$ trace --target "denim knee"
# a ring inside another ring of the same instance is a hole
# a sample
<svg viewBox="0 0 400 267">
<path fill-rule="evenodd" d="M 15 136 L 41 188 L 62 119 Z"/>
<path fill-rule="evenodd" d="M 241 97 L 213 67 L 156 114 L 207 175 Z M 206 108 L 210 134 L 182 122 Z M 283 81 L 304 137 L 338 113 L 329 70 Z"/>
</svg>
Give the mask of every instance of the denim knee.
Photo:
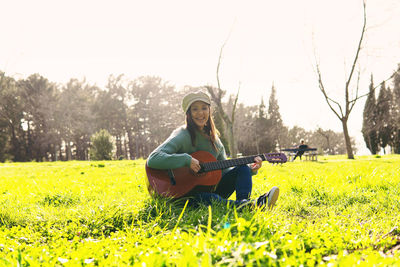
<svg viewBox="0 0 400 267">
<path fill-rule="evenodd" d="M 238 174 L 239 172 L 245 174 L 249 174 L 251 177 L 251 168 L 247 165 L 242 165 L 238 167 Z"/>
<path fill-rule="evenodd" d="M 237 200 L 245 199 L 249 199 L 251 195 L 252 187 L 252 176 L 250 167 L 246 165 L 244 165 L 237 168 L 237 178 L 235 187 L 236 189 L 236 196 Z"/>
</svg>

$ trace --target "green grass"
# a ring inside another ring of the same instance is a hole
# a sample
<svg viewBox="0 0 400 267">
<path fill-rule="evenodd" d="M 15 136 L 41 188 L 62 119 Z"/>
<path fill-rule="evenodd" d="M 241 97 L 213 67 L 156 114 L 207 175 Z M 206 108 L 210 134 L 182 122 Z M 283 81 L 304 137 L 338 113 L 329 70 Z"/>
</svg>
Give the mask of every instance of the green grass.
<svg viewBox="0 0 400 267">
<path fill-rule="evenodd" d="M 112 266 L 247 266 L 251 265 L 294 266 L 309 266 L 396 265 L 400 259 L 400 157 L 392 155 L 378 158 L 372 156 L 358 157 L 354 160 L 348 160 L 343 156 L 320 157 L 318 162 L 291 162 L 281 165 L 270 165 L 265 163 L 254 180 L 254 197 L 269 190 L 274 185 L 279 186 L 281 191 L 277 206 L 272 212 L 252 211 L 239 212 L 222 206 L 193 208 L 153 199 L 148 195 L 145 183 L 144 161 L 25 163 L 10 163 L 0 164 L 0 266 L 76 266 L 89 265 Z"/>
</svg>

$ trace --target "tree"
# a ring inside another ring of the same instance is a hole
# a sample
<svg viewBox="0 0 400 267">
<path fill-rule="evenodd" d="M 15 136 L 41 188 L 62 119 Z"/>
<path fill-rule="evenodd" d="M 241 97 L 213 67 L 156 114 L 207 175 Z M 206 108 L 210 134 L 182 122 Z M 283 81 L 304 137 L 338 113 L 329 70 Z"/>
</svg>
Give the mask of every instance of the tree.
<svg viewBox="0 0 400 267">
<path fill-rule="evenodd" d="M 364 97 L 369 95 L 369 93 L 361 95 L 359 95 L 359 88 L 360 72 L 358 72 L 357 81 L 355 87 L 355 94 L 351 96 L 349 92 L 352 92 L 352 85 L 353 77 L 358 60 L 366 30 L 366 25 L 367 21 L 366 14 L 366 5 L 365 0 L 363 0 L 363 25 L 361 31 L 360 38 L 358 41 L 358 45 L 356 49 L 355 55 L 352 62 L 349 73 L 346 79 L 344 86 L 344 103 L 343 105 L 329 96 L 324 84 L 322 77 L 321 70 L 318 62 L 316 61 L 315 65 L 315 69 L 317 76 L 319 88 L 323 95 L 330 109 L 341 122 L 346 146 L 347 155 L 349 159 L 354 159 L 354 154 L 353 147 L 351 139 L 349 135 L 348 124 L 349 117 L 354 107 L 358 100 Z M 384 81 L 391 79 L 393 75 L 388 78 Z M 374 90 L 377 88 L 376 86 Z"/>
<path fill-rule="evenodd" d="M 226 92 L 219 87 L 215 88 L 211 86 L 206 86 L 206 88 L 211 97 L 212 101 L 215 103 L 216 109 L 216 116 L 218 116 L 220 121 L 222 121 L 224 126 L 224 131 L 220 131 L 226 135 L 224 138 L 228 141 L 228 146 L 231 158 L 236 158 L 238 152 L 237 147 L 237 143 L 234 132 L 235 114 L 239 93 L 239 89 L 236 96 L 234 97 L 231 96 L 228 101 L 228 105 L 232 106 L 232 110 L 230 116 L 226 112 L 223 107 L 222 99 Z"/>
<path fill-rule="evenodd" d="M 71 79 L 62 89 L 60 96 L 59 106 L 57 109 L 57 117 L 63 122 L 60 126 L 60 134 L 65 144 L 66 159 L 69 160 L 75 159 L 80 160 L 84 160 L 88 158 L 88 153 L 90 142 L 90 138 L 94 131 L 94 123 L 92 108 L 93 110 L 94 92 L 98 91 L 96 86 L 90 86 L 84 81 L 79 81 L 76 79 Z"/>
<path fill-rule="evenodd" d="M 230 154 L 229 148 L 229 144 L 226 138 L 225 130 L 225 126 L 221 116 L 218 116 L 218 112 L 214 110 L 212 115 L 214 119 L 214 122 L 215 126 L 218 130 L 220 137 L 220 139 L 225 148 L 226 153 L 229 154 Z"/>
<path fill-rule="evenodd" d="M 325 139 L 323 143 L 324 145 L 321 147 L 319 148 L 325 153 L 330 154 L 334 154 L 334 150 L 332 146 L 332 132 L 334 131 L 328 130 L 329 131 L 325 131 L 321 128 L 318 128 L 317 131 L 318 134 L 320 135 Z"/>
<path fill-rule="evenodd" d="M 215 88 L 211 86 L 206 86 L 206 88 L 211 97 L 212 101 L 216 104 L 216 113 L 220 120 L 224 122 L 225 128 L 222 132 L 226 134 L 225 138 L 228 142 L 229 151 L 231 157 L 236 158 L 238 153 L 237 147 L 237 143 L 234 132 L 235 114 L 236 109 L 240 90 L 240 82 L 239 85 L 238 91 L 235 97 L 230 97 L 228 103 L 232 108 L 230 117 L 224 109 L 222 103 L 222 99 L 227 91 L 222 90 L 219 77 L 219 71 L 221 63 L 223 49 L 226 44 L 226 40 L 221 48 L 218 60 L 217 67 L 216 76 L 218 88 Z"/>
<path fill-rule="evenodd" d="M 398 69 L 394 72 L 393 79 L 393 95 L 392 106 L 393 114 L 392 112 L 393 122 L 393 135 L 391 145 L 393 150 L 392 151 L 397 154 L 400 154 L 400 64 L 398 64 Z"/>
<path fill-rule="evenodd" d="M 371 81 L 369 89 L 369 93 L 364 107 L 363 116 L 362 134 L 367 147 L 370 151 L 374 156 L 378 151 L 378 144 L 377 121 L 377 111 L 375 94 L 374 89 L 373 77 L 371 74 Z"/>
<path fill-rule="evenodd" d="M 0 115 L 0 162 L 4 162 L 8 157 L 6 153 L 7 149 L 8 140 L 7 125 L 7 121 L 3 118 Z M 0 113 L 1 115 L 2 108 L 1 104 L 0 107 Z M 1 97 L 1 93 L 0 95 Z"/>
<path fill-rule="evenodd" d="M 111 160 L 112 158 L 113 142 L 112 144 L 111 136 L 107 131 L 103 129 L 93 135 L 92 134 L 91 141 L 90 156 L 92 160 Z"/>
<path fill-rule="evenodd" d="M 49 160 L 51 154 L 54 161 L 55 150 L 56 134 L 54 131 L 54 114 L 57 98 L 55 85 L 39 74 L 33 74 L 26 79 L 18 81 L 18 85 L 20 89 L 24 112 L 24 123 L 26 126 L 27 141 L 26 139 L 26 150 L 27 156 L 30 160 L 43 161 L 43 159 Z"/>
<path fill-rule="evenodd" d="M 122 81 L 122 75 L 115 77 L 111 74 L 108 79 L 108 83 L 105 91 L 99 89 L 93 108 L 96 125 L 95 126 L 96 130 L 102 129 L 106 129 L 111 135 L 115 137 L 116 143 L 116 157 L 119 158 L 123 156 L 127 157 L 127 152 L 124 148 L 126 123 L 127 121 L 127 107 L 126 100 L 127 90 Z"/>
<path fill-rule="evenodd" d="M 262 98 L 260 103 L 258 111 L 258 115 L 255 120 L 255 126 L 256 140 L 252 140 L 255 141 L 257 145 L 257 154 L 262 153 L 275 151 L 277 144 L 277 138 L 274 126 L 274 120 L 272 115 L 271 117 L 271 110 L 269 107 L 267 113 L 266 107 Z M 271 98 L 269 103 L 271 106 Z"/>
<path fill-rule="evenodd" d="M 6 159 L 6 155 L 8 140 L 8 125 L 6 116 L 5 111 L 4 102 L 3 98 L 6 84 L 5 81 L 6 78 L 3 73 L 0 72 L 0 162 L 4 162 Z"/>
<path fill-rule="evenodd" d="M 290 145 L 291 146 L 295 146 L 297 147 L 301 139 L 303 139 L 308 142 L 311 136 L 311 133 L 310 133 L 304 129 L 298 126 L 294 126 L 288 130 L 288 137 Z"/>
<path fill-rule="evenodd" d="M 21 93 L 19 88 L 16 82 L 13 78 L 7 77 L 4 72 L 0 72 L 0 120 L 2 120 L 4 125 L 2 131 L 9 136 L 9 144 L 7 149 L 4 153 L 10 154 L 12 160 L 17 162 L 24 161 L 28 160 L 26 156 L 25 149 L 25 134 L 22 126 L 23 116 L 24 118 L 23 104 L 21 98 Z"/>
<path fill-rule="evenodd" d="M 341 133 L 338 133 L 331 130 L 325 130 L 318 128 L 316 132 L 311 133 L 309 140 L 310 144 L 317 146 L 318 150 L 322 153 L 330 155 L 345 154 L 346 152 L 346 146 L 343 138 Z M 353 148 L 355 145 L 355 141 L 352 137 L 351 141 Z"/>
<path fill-rule="evenodd" d="M 258 140 L 257 133 L 257 117 L 259 113 L 259 106 L 246 106 L 241 102 L 237 107 L 235 118 L 234 132 L 238 133 L 236 137 L 238 152 L 244 155 L 251 155 L 258 154 L 261 152 L 268 152 L 266 151 L 262 151 L 259 144 L 260 140 Z M 226 149 L 230 149 L 228 145 L 224 143 Z"/>
<path fill-rule="evenodd" d="M 269 123 L 270 127 L 269 126 L 268 132 L 272 139 L 274 144 L 273 151 L 277 149 L 279 150 L 281 149 L 282 141 L 282 135 L 284 127 L 283 124 L 279 110 L 279 107 L 278 102 L 276 98 L 276 90 L 274 85 L 272 85 L 272 87 L 271 94 L 269 99 L 268 114 Z"/>
<path fill-rule="evenodd" d="M 378 98 L 377 100 L 376 111 L 377 120 L 378 124 L 377 124 L 379 144 L 386 154 L 385 148 L 389 144 L 391 137 L 392 128 L 391 117 L 390 106 L 391 100 L 391 96 L 390 89 L 386 89 L 385 82 L 382 82 Z"/>
<path fill-rule="evenodd" d="M 342 123 L 344 137 L 346 145 L 347 155 L 349 159 L 354 159 L 353 149 L 349 135 L 348 124 L 349 117 L 357 101 L 361 97 L 358 95 L 359 83 L 359 74 L 357 79 L 356 92 L 355 97 L 351 98 L 350 93 L 350 88 L 354 73 L 356 65 L 358 61 L 359 54 L 361 50 L 363 40 L 366 29 L 366 5 L 365 0 L 363 0 L 363 24 L 361 34 L 351 68 L 345 83 L 344 88 L 344 97 L 345 99 L 344 106 L 337 101 L 329 97 L 323 81 L 319 64 L 316 60 L 315 64 L 318 81 L 319 88 L 323 95 L 329 107 L 332 111 Z M 333 106 L 336 105 L 336 108 Z"/>
<path fill-rule="evenodd" d="M 164 81 L 160 77 L 148 76 L 143 76 L 132 81 L 129 87 L 129 92 L 132 103 L 128 111 L 128 118 L 131 128 L 134 133 L 135 145 L 135 157 L 147 157 L 150 152 L 157 146 L 163 142 L 177 126 L 182 125 L 184 121 L 182 111 L 180 104 L 176 99 L 181 99 L 181 95 L 175 91 L 175 87 Z"/>
</svg>

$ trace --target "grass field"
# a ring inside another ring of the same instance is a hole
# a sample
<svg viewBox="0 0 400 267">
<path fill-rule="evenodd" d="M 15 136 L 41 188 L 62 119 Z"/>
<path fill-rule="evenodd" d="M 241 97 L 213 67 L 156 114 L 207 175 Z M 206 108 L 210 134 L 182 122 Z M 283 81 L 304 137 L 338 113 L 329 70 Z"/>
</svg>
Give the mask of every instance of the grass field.
<svg viewBox="0 0 400 267">
<path fill-rule="evenodd" d="M 347 160 L 344 156 L 320 157 L 318 162 L 293 161 L 282 165 L 264 164 L 258 175 L 254 177 L 254 197 L 269 190 L 273 185 L 280 186 L 281 193 L 275 209 L 271 212 L 249 211 L 238 212 L 223 206 L 192 208 L 152 199 L 148 195 L 145 183 L 144 161 L 25 163 L 0 163 L 0 266 L 78 266 L 85 265 L 118 266 L 130 265 L 139 266 L 267 266 L 311 266 L 318 265 L 337 266 L 348 266 L 397 265 L 400 259 L 400 157 L 392 155 L 379 158 L 368 156 Z"/>
</svg>

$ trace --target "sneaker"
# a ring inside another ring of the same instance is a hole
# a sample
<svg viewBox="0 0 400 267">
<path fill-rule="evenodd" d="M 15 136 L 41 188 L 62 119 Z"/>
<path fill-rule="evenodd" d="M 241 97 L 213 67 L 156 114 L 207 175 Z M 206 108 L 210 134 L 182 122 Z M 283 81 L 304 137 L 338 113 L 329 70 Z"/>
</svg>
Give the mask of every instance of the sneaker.
<svg viewBox="0 0 400 267">
<path fill-rule="evenodd" d="M 270 210 L 273 208 L 279 196 L 279 188 L 275 186 L 268 192 L 269 193 L 264 194 L 257 198 L 257 206 L 262 209 L 264 209 L 266 205 L 267 205 Z"/>
</svg>

